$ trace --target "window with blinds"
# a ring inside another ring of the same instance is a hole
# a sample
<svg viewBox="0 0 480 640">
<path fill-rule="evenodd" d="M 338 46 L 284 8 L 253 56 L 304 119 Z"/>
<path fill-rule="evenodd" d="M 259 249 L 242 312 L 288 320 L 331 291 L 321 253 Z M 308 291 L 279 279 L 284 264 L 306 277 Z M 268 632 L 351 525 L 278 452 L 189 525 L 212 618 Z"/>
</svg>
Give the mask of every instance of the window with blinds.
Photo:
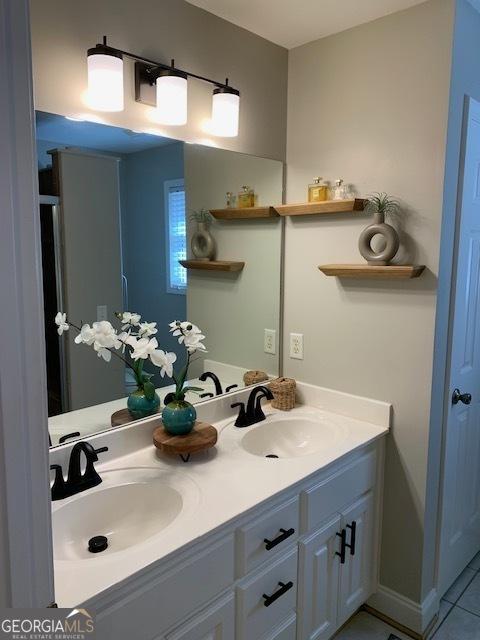
<svg viewBox="0 0 480 640">
<path fill-rule="evenodd" d="M 176 180 L 164 182 L 165 196 L 165 204 L 167 228 L 167 292 L 185 294 L 187 283 L 187 270 L 179 264 L 179 260 L 186 260 L 186 230 L 185 197 L 184 180 Z"/>
</svg>

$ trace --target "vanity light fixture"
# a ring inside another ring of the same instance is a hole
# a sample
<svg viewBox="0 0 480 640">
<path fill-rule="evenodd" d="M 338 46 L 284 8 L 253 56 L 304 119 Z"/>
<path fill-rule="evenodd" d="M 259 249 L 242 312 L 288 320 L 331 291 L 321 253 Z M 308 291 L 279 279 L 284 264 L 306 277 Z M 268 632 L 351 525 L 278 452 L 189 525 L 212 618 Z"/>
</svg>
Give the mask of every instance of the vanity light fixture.
<svg viewBox="0 0 480 640">
<path fill-rule="evenodd" d="M 103 36 L 103 44 L 98 44 L 94 47 L 89 49 L 87 53 L 88 85 L 87 100 L 90 107 L 96 110 L 112 112 L 124 110 L 123 63 L 123 57 L 122 53 L 108 46 L 106 36 Z"/>
<path fill-rule="evenodd" d="M 124 107 L 123 74 L 123 58 L 128 57 L 135 60 L 135 97 L 136 101 L 156 107 L 152 118 L 157 122 L 166 125 L 178 126 L 187 124 L 187 85 L 190 77 L 213 85 L 211 132 L 215 135 L 225 137 L 236 137 L 238 133 L 240 92 L 229 85 L 228 79 L 223 83 L 175 67 L 173 61 L 168 65 L 125 51 L 107 45 L 107 39 L 104 35 L 103 42 L 88 50 L 88 101 L 91 108 L 103 111 L 121 111 Z"/>
<path fill-rule="evenodd" d="M 161 124 L 170 125 L 185 125 L 187 121 L 187 74 L 174 68 L 174 60 L 172 60 L 170 68 L 166 69 L 161 68 L 152 73 L 152 77 L 156 76 L 156 107 L 155 120 Z"/>
<path fill-rule="evenodd" d="M 224 137 L 236 137 L 238 134 L 239 118 L 239 107 L 240 95 L 239 91 L 229 86 L 228 87 L 228 77 L 224 86 L 215 88 L 213 92 L 211 128 L 213 134 Z"/>
</svg>

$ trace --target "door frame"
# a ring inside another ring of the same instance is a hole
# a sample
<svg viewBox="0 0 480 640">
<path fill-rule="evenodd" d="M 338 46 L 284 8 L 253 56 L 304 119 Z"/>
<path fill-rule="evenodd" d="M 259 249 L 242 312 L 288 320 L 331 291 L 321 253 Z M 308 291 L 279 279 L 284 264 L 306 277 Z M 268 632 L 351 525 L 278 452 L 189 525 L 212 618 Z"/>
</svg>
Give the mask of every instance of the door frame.
<svg viewBox="0 0 480 640">
<path fill-rule="evenodd" d="M 451 392 L 450 387 L 451 355 L 456 292 L 455 287 L 458 259 L 458 249 L 461 221 L 465 153 L 471 107 L 472 103 L 480 104 L 479 100 L 465 94 L 464 99 L 462 121 L 457 138 L 458 153 L 454 167 L 448 167 L 448 157 L 445 173 L 445 196 L 449 187 L 447 180 L 450 171 L 455 180 L 454 207 L 444 209 L 442 220 L 442 228 L 436 314 L 431 401 L 427 480 L 427 505 L 424 547 L 430 546 L 433 553 L 433 587 L 436 591 L 437 601 L 442 596 L 446 586 L 439 584 L 440 573 L 445 449 Z M 453 139 L 455 132 L 448 133 L 447 147 L 456 143 Z M 429 564 L 424 552 L 424 569 Z"/>
<path fill-rule="evenodd" d="M 0 289 L 2 295 L 0 310 L 0 569 L 3 583 L 0 587 L 0 607 L 46 607 L 54 601 L 53 564 L 50 507 L 48 429 L 42 287 L 37 168 L 35 140 L 29 9 L 28 0 L 0 0 L 0 141 L 4 162 L 0 176 Z"/>
</svg>

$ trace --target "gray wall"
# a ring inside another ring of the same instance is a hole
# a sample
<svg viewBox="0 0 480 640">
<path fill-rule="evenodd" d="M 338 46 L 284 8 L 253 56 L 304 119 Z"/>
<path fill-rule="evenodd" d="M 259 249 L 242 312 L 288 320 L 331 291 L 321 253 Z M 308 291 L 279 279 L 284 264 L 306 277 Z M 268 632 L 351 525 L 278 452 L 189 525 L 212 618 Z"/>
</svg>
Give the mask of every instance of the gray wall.
<svg viewBox="0 0 480 640">
<path fill-rule="evenodd" d="M 405 214 L 396 224 L 402 228 L 402 250 L 397 259 L 427 265 L 426 273 L 417 280 L 402 282 L 342 281 L 322 275 L 316 266 L 323 263 L 362 263 L 356 244 L 362 228 L 370 221 L 365 215 L 288 220 L 286 235 L 285 312 L 285 349 L 290 331 L 305 334 L 305 360 L 285 359 L 285 374 L 307 382 L 392 402 L 394 407 L 393 427 L 387 450 L 380 583 L 418 602 L 422 595 L 423 526 L 426 501 L 427 458 L 435 312 L 453 20 L 453 0 L 431 0 L 410 9 L 292 50 L 289 59 L 289 99 L 287 161 L 287 202 L 305 201 L 307 185 L 316 174 L 332 180 L 339 176 L 354 184 L 362 196 L 381 189 L 403 199 Z"/>
<path fill-rule="evenodd" d="M 165 63 L 174 57 L 178 66 L 199 74 L 221 80 L 228 76 L 232 84 L 242 92 L 239 138 L 216 139 L 219 146 L 283 160 L 285 156 L 286 124 L 287 50 L 189 4 L 183 0 L 112 0 L 108 1 L 86 0 L 79 2 L 60 0 L 31 0 L 32 42 L 36 109 L 64 115 L 74 115 L 88 111 L 82 99 L 87 80 L 86 51 L 107 34 L 112 45 Z M 180 139 L 199 142 L 208 136 L 202 128 L 203 122 L 211 116 L 211 85 L 192 80 L 189 84 L 189 124 L 184 127 L 161 127 L 164 135 Z M 125 61 L 125 112 L 100 114 L 103 122 L 142 131 L 161 129 L 147 119 L 151 108 L 134 101 L 133 64 Z"/>
<path fill-rule="evenodd" d="M 217 259 L 222 260 L 245 261 L 245 268 L 239 273 L 220 273 L 191 270 L 188 274 L 187 307 L 189 320 L 199 325 L 206 336 L 208 359 L 248 369 L 259 369 L 275 375 L 279 372 L 280 289 L 282 222 L 278 217 L 262 220 L 215 221 L 211 231 L 217 242 Z M 193 145 L 185 145 L 185 172 L 187 207 L 189 212 L 203 208 L 209 209 L 225 207 L 227 190 L 237 194 L 243 184 L 253 187 L 258 195 L 258 205 L 280 203 L 282 198 L 283 164 L 277 161 Z M 264 329 L 274 329 L 277 333 L 277 349 L 275 355 L 264 353 Z M 196 225 L 189 222 L 189 237 Z"/>
<path fill-rule="evenodd" d="M 183 142 L 124 155 L 121 163 L 122 199 L 122 234 L 124 271 L 128 280 L 128 310 L 140 313 L 143 319 L 150 322 L 157 322 L 158 333 L 156 337 L 162 349 L 178 351 L 178 340 L 172 338 L 168 326 L 172 320 L 186 320 L 186 295 L 167 293 L 166 244 L 167 225 L 164 196 L 164 182 L 168 180 L 183 179 L 184 173 Z M 168 377 L 163 379 L 157 375 L 154 382 L 159 385 L 172 383 Z M 159 371 L 154 366 L 149 371 Z"/>
<path fill-rule="evenodd" d="M 442 225 L 441 254 L 438 278 L 438 294 L 436 323 L 435 352 L 429 446 L 429 463 L 427 485 L 429 497 L 425 519 L 425 540 L 435 540 L 437 522 L 436 518 L 439 492 L 439 475 L 442 437 L 445 373 L 447 365 L 447 339 L 451 281 L 454 250 L 454 241 L 457 207 L 457 193 L 462 150 L 461 145 L 465 99 L 468 95 L 480 102 L 480 68 L 478 62 L 480 58 L 480 4 L 477 0 L 478 11 L 466 0 L 457 0 L 456 8 L 447 140 Z M 435 581 L 435 545 L 426 545 L 423 561 L 424 573 L 423 590 L 425 594 Z"/>
<path fill-rule="evenodd" d="M 83 322 L 91 323 L 97 320 L 97 305 L 107 305 L 108 320 L 113 321 L 113 314 L 122 307 L 119 184 L 118 159 L 80 151 L 60 150 L 57 154 L 59 161 L 61 213 L 62 220 L 65 310 L 69 319 L 79 326 Z M 123 397 L 125 392 L 123 363 L 114 356 L 109 364 L 97 356 L 92 347 L 74 344 L 73 339 L 77 331 L 65 333 L 67 365 L 68 390 L 71 410 L 78 409 Z"/>
</svg>

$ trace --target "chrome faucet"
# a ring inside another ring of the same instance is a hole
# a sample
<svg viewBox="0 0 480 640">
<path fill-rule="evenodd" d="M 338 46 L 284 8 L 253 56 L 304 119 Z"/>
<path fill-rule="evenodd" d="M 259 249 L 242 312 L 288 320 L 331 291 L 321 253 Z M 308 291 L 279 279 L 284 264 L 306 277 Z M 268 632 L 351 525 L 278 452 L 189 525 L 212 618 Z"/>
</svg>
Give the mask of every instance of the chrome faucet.
<svg viewBox="0 0 480 640">
<path fill-rule="evenodd" d="M 248 399 L 246 408 L 244 402 L 238 402 L 231 405 L 231 408 L 240 407 L 238 416 L 235 422 L 235 426 L 242 428 L 255 424 L 264 420 L 266 417 L 261 406 L 261 401 L 264 397 L 270 400 L 273 400 L 273 395 L 269 388 L 261 385 L 252 389 Z"/>
<path fill-rule="evenodd" d="M 60 500 L 84 491 L 99 484 L 103 481 L 94 466 L 94 462 L 98 461 L 98 453 L 108 451 L 108 447 L 103 447 L 95 450 L 91 444 L 85 441 L 80 441 L 75 444 L 71 451 L 69 462 L 67 481 L 64 479 L 62 467 L 59 465 L 51 465 L 50 469 L 55 471 L 55 479 L 51 489 L 51 493 L 52 501 Z M 82 475 L 81 466 L 81 454 L 84 453 L 86 460 L 86 465 L 85 470 Z"/>
</svg>

